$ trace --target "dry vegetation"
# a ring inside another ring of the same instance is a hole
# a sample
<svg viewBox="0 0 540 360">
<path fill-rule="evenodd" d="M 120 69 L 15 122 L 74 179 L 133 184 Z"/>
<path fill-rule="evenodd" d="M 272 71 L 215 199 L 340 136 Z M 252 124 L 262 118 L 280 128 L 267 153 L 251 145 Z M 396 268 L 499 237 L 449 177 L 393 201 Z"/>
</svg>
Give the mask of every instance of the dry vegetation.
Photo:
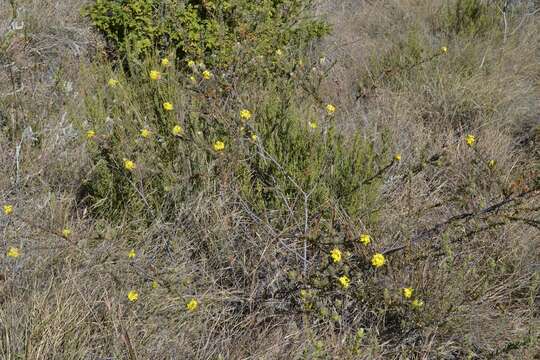
<svg viewBox="0 0 540 360">
<path fill-rule="evenodd" d="M 236 54 L 248 71 L 211 68 L 214 78 L 208 81 L 185 66 L 164 67 L 155 56 L 123 67 L 109 59 L 109 49 L 81 13 L 83 0 L 3 0 L 0 14 L 0 206 L 14 206 L 0 214 L 0 359 L 464 359 L 540 359 L 540 9 L 537 1 L 430 0 L 324 1 L 311 11 L 332 24 L 332 33 L 297 54 L 293 47 L 256 61 L 248 45 Z M 241 131 L 238 112 L 245 107 L 254 114 Z M 155 83 L 147 77 L 148 70 L 159 68 L 164 78 Z M 385 254 L 385 265 L 376 268 L 370 261 L 375 253 Z M 177 123 L 183 126 L 183 137 L 175 137 L 168 131 Z M 123 157 L 136 163 L 134 171 L 124 169 Z M 162 101 L 172 101 L 174 112 L 163 111 Z M 403 287 L 415 289 L 412 298 L 403 297 Z M 153 131 L 149 139 L 139 136 L 142 127 Z M 358 241 L 362 233 L 371 235 L 367 246 Z M 226 143 L 223 152 L 212 147 L 219 139 Z M 344 275 L 351 279 L 348 288 L 337 280 Z M 127 298 L 131 289 L 140 295 L 135 302 Z M 329 255 L 336 248 L 342 252 L 339 261 Z M 336 112 L 328 115 L 326 103 L 335 104 Z M 186 307 L 192 298 L 197 300 L 197 309 Z M 120 81 L 116 87 L 106 85 L 110 78 Z M 87 130 L 96 131 L 96 138 L 87 139 Z M 467 145 L 466 135 L 474 135 L 475 142 Z M 276 73 L 266 78 L 266 68 Z"/>
</svg>

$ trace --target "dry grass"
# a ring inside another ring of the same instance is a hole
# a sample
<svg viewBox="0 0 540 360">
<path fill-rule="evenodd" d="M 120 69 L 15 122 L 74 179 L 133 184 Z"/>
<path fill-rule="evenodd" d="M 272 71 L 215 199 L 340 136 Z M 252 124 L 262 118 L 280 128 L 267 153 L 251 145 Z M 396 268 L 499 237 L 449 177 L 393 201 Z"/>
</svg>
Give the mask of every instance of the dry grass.
<svg viewBox="0 0 540 360">
<path fill-rule="evenodd" d="M 355 130 L 381 148 L 383 135 L 391 139 L 392 152 L 400 152 L 403 160 L 386 173 L 380 189 L 376 223 L 367 223 L 363 217 L 351 218 L 336 205 L 332 219 L 310 217 L 308 233 L 325 232 L 325 227 L 340 226 L 355 234 L 368 230 L 377 241 L 376 249 L 388 252 L 389 268 L 365 280 L 369 293 L 360 302 L 347 295 L 339 297 L 344 305 L 330 304 L 338 319 L 320 318 L 298 310 L 298 296 L 281 295 L 289 271 L 302 272 L 303 226 L 293 214 L 276 222 L 277 211 L 257 215 L 229 179 L 175 204 L 173 216 L 164 216 L 150 224 L 135 217 L 117 221 L 93 216 L 80 197 L 81 183 L 91 177 L 93 163 L 78 126 L 89 117 L 82 98 L 97 91 L 93 84 L 103 77 L 90 72 L 88 64 L 101 45 L 79 14 L 81 0 L 52 1 L 20 0 L 17 22 L 24 20 L 24 30 L 9 30 L 12 13 L 10 6 L 0 7 L 0 174 L 0 204 L 14 204 L 14 216 L 0 216 L 3 255 L 9 246 L 21 247 L 23 254 L 18 260 L 0 256 L 0 359 L 233 359 L 340 358 L 377 359 L 537 359 L 540 347 L 540 263 L 538 174 L 540 163 L 540 81 L 538 6 L 534 1 L 514 1 L 505 31 L 502 11 L 489 32 L 476 36 L 444 36 L 444 6 L 456 2 L 399 0 L 324 2 L 318 10 L 334 25 L 333 35 L 307 55 L 315 64 L 322 55 L 330 69 L 319 95 L 337 104 L 336 120 L 345 133 Z M 390 64 L 406 60 L 404 53 L 414 46 L 422 47 L 424 57 L 436 54 L 435 58 L 406 71 Z M 412 285 L 425 304 L 421 311 L 410 311 L 399 296 L 400 287 Z M 193 297 L 200 300 L 200 308 L 194 313 L 185 312 L 185 302 Z M 125 294 L 135 287 L 141 294 L 140 301 L 130 304 Z M 463 137 L 472 132 L 477 138 L 476 151 L 465 145 Z M 60 235 L 66 226 L 74 231 L 70 241 Z M 320 261 L 313 246 L 311 269 Z M 138 251 L 135 260 L 126 259 L 131 247 Z M 485 163 L 496 158 L 496 168 L 490 171 Z M 262 103 L 263 91 L 250 95 Z M 448 46 L 448 54 L 440 56 L 440 46 Z M 327 237 L 347 237 L 338 231 Z M 366 336 L 354 338 L 362 327 Z M 291 199 L 292 207 L 303 200 Z M 178 178 L 178 187 L 188 186 Z"/>
</svg>

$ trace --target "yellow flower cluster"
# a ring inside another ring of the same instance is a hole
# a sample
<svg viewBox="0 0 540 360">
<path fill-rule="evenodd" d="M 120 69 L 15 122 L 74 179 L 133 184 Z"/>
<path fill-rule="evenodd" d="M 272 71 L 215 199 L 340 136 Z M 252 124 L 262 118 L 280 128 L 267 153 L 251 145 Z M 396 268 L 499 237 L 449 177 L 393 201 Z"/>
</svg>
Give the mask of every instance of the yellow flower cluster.
<svg viewBox="0 0 540 360">
<path fill-rule="evenodd" d="M 71 229 L 67 228 L 64 228 L 62 231 L 62 235 L 65 239 L 66 238 L 70 237 L 72 233 Z"/>
<path fill-rule="evenodd" d="M 407 299 L 409 299 L 413 296 L 414 290 L 413 288 L 403 288 L 402 291 L 403 297 Z"/>
<path fill-rule="evenodd" d="M 182 127 L 179 125 L 175 125 L 172 130 L 172 133 L 174 136 L 178 136 L 182 135 L 183 131 Z"/>
<path fill-rule="evenodd" d="M 328 115 L 333 115 L 335 113 L 336 109 L 336 107 L 332 104 L 327 104 L 325 108 Z"/>
<path fill-rule="evenodd" d="M 139 294 L 136 290 L 132 290 L 128 292 L 127 296 L 129 301 L 134 302 L 136 302 L 139 298 Z"/>
<path fill-rule="evenodd" d="M 371 236 L 368 234 L 361 234 L 360 237 L 359 241 L 365 246 L 369 245 L 371 242 Z"/>
<path fill-rule="evenodd" d="M 151 70 L 149 74 L 150 79 L 154 81 L 160 80 L 161 78 L 161 73 L 159 71 L 155 70 Z"/>
<path fill-rule="evenodd" d="M 210 80 L 213 76 L 213 74 L 208 70 L 206 70 L 202 72 L 202 77 L 206 80 Z"/>
<path fill-rule="evenodd" d="M 379 253 L 377 253 L 373 255 L 371 261 L 372 265 L 376 268 L 382 267 L 385 264 L 386 260 L 383 254 Z"/>
<path fill-rule="evenodd" d="M 186 309 L 191 312 L 195 311 L 198 307 L 198 301 L 196 299 L 192 298 L 186 305 Z"/>
<path fill-rule="evenodd" d="M 166 67 L 170 65 L 170 62 L 168 58 L 163 58 L 161 61 L 161 65 Z"/>
<path fill-rule="evenodd" d="M 473 146 L 476 140 L 474 135 L 470 134 L 468 134 L 465 139 L 468 146 Z"/>
<path fill-rule="evenodd" d="M 163 109 L 166 111 L 170 111 L 174 110 L 174 107 L 172 103 L 170 102 L 164 102 L 163 105 Z"/>
<path fill-rule="evenodd" d="M 131 249 L 128 253 L 128 258 L 131 259 L 135 258 L 136 256 L 136 251 L 133 249 Z"/>
<path fill-rule="evenodd" d="M 13 212 L 13 206 L 8 204 L 7 204 L 3 206 L 3 211 L 6 216 L 8 216 L 12 214 Z"/>
<path fill-rule="evenodd" d="M 20 250 L 18 248 L 14 247 L 9 247 L 7 252 L 7 256 L 9 257 L 16 258 L 20 256 L 21 254 Z"/>
<path fill-rule="evenodd" d="M 123 160 L 124 168 L 129 171 L 134 171 L 132 170 L 136 169 L 136 165 L 133 161 L 128 159 L 125 159 Z"/>
<path fill-rule="evenodd" d="M 348 276 L 344 275 L 338 278 L 338 280 L 339 284 L 345 289 L 349 288 L 350 284 L 350 278 Z"/>
<path fill-rule="evenodd" d="M 330 255 L 334 263 L 338 263 L 340 262 L 342 258 L 342 254 L 340 250 L 338 248 L 334 248 L 330 253 Z"/>
<path fill-rule="evenodd" d="M 108 85 L 111 87 L 116 87 L 118 85 L 119 81 L 115 79 L 112 78 L 108 80 Z"/>
<path fill-rule="evenodd" d="M 216 140 L 213 145 L 213 149 L 218 152 L 224 150 L 225 146 L 224 142 L 219 140 Z"/>
<path fill-rule="evenodd" d="M 146 138 L 150 137 L 151 133 L 150 129 L 144 128 L 140 130 L 140 133 L 141 137 Z"/>
<path fill-rule="evenodd" d="M 250 119 L 252 117 L 252 113 L 247 109 L 242 109 L 240 112 L 240 117 L 241 119 L 246 121 Z"/>
<path fill-rule="evenodd" d="M 93 130 L 88 130 L 86 133 L 86 135 L 87 139 L 91 140 L 92 139 L 96 136 L 96 132 Z"/>
</svg>

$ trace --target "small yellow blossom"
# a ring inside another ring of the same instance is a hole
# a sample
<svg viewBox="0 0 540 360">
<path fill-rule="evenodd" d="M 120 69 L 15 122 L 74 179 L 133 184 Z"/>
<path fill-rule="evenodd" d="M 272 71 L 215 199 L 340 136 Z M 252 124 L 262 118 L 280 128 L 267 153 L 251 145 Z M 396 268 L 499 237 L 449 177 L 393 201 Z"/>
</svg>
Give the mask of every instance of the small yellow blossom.
<svg viewBox="0 0 540 360">
<path fill-rule="evenodd" d="M 252 134 L 251 136 L 251 140 L 254 141 L 258 140 L 257 139 L 257 135 L 256 134 Z"/>
<path fill-rule="evenodd" d="M 128 159 L 125 159 L 123 160 L 124 168 L 129 171 L 133 171 L 136 167 L 136 164 L 132 161 Z"/>
<path fill-rule="evenodd" d="M 134 302 L 136 302 L 139 298 L 139 294 L 136 290 L 132 290 L 128 292 L 127 296 L 129 301 Z"/>
<path fill-rule="evenodd" d="M 191 68 L 195 66 L 196 65 L 194 61 L 192 60 L 188 60 L 187 62 L 187 66 Z"/>
<path fill-rule="evenodd" d="M 155 280 L 153 280 L 151 284 L 152 289 L 157 289 L 159 286 L 158 282 Z"/>
<path fill-rule="evenodd" d="M 161 64 L 164 66 L 169 66 L 170 62 L 168 58 L 164 58 L 161 60 Z"/>
<path fill-rule="evenodd" d="M 311 127 L 309 128 L 316 129 L 318 128 L 318 126 L 317 122 L 313 121 L 309 121 L 308 124 Z"/>
<path fill-rule="evenodd" d="M 240 115 L 241 119 L 245 120 L 249 120 L 252 116 L 252 113 L 247 109 L 243 109 L 240 111 Z"/>
<path fill-rule="evenodd" d="M 195 311 L 198 307 L 198 301 L 196 299 L 192 298 L 186 305 L 186 309 L 191 312 Z"/>
<path fill-rule="evenodd" d="M 9 247 L 7 252 L 7 256 L 9 257 L 16 258 L 20 256 L 21 254 L 20 250 L 18 248 L 14 247 Z"/>
<path fill-rule="evenodd" d="M 336 109 L 336 107 L 332 104 L 327 104 L 325 108 L 328 115 L 333 115 L 335 113 Z"/>
<path fill-rule="evenodd" d="M 195 84 L 196 82 L 196 80 L 195 75 L 194 77 L 193 75 L 189 77 L 190 81 Z"/>
<path fill-rule="evenodd" d="M 334 263 L 336 263 L 340 262 L 342 258 L 342 254 L 340 250 L 338 248 L 334 248 L 330 253 L 331 258 L 332 258 Z"/>
<path fill-rule="evenodd" d="M 346 289 L 350 286 L 350 278 L 348 276 L 344 275 L 340 277 L 339 276 L 338 280 L 341 286 Z"/>
<path fill-rule="evenodd" d="M 115 79 L 112 78 L 108 80 L 108 85 L 111 87 L 116 87 L 118 85 L 119 81 Z"/>
<path fill-rule="evenodd" d="M 468 146 L 472 146 L 475 142 L 476 140 L 474 135 L 470 134 L 468 134 L 465 139 Z"/>
<path fill-rule="evenodd" d="M 366 246 L 370 243 L 372 239 L 370 235 L 368 234 L 361 234 L 359 240 L 362 244 Z"/>
<path fill-rule="evenodd" d="M 163 107 L 165 111 L 172 111 L 174 108 L 173 104 L 169 102 L 165 102 L 164 104 L 163 102 Z"/>
<path fill-rule="evenodd" d="M 442 46 L 440 49 L 443 54 L 446 54 L 448 52 L 448 48 L 446 46 Z"/>
<path fill-rule="evenodd" d="M 128 258 L 132 259 L 136 257 L 136 251 L 133 249 L 131 249 L 128 253 Z"/>
<path fill-rule="evenodd" d="M 183 130 L 181 126 L 179 125 L 175 125 L 172 130 L 173 135 L 178 136 L 180 136 L 183 132 Z"/>
<path fill-rule="evenodd" d="M 205 70 L 204 72 L 203 70 L 202 77 L 206 80 L 207 80 L 211 79 L 213 75 L 212 74 L 209 70 Z"/>
<path fill-rule="evenodd" d="M 300 292 L 300 298 L 303 300 L 307 299 L 309 296 L 309 291 L 306 289 L 301 289 Z"/>
<path fill-rule="evenodd" d="M 224 150 L 225 146 L 224 142 L 219 140 L 217 140 L 213 145 L 213 149 L 218 152 Z"/>
<path fill-rule="evenodd" d="M 411 304 L 411 306 L 415 309 L 419 309 L 423 307 L 424 303 L 422 300 L 418 299 L 414 299 Z"/>
<path fill-rule="evenodd" d="M 3 211 L 6 216 L 7 216 L 13 213 L 13 206 L 8 204 L 7 204 L 3 206 Z"/>
<path fill-rule="evenodd" d="M 409 299 L 413 296 L 414 290 L 413 288 L 403 288 L 402 291 L 403 297 L 407 299 Z"/>
<path fill-rule="evenodd" d="M 496 166 L 496 160 L 492 159 L 493 160 L 489 160 L 488 162 L 488 166 L 491 170 L 492 169 Z"/>
<path fill-rule="evenodd" d="M 144 128 L 140 130 L 140 133 L 141 137 L 146 138 L 150 137 L 151 133 L 150 129 Z"/>
<path fill-rule="evenodd" d="M 67 228 L 65 228 L 62 230 L 62 234 L 64 238 L 66 238 L 70 237 L 72 233 L 71 229 Z"/>
<path fill-rule="evenodd" d="M 396 153 L 394 156 L 394 160 L 397 162 L 401 161 L 401 155 L 400 153 Z"/>
<path fill-rule="evenodd" d="M 96 136 L 96 132 L 93 130 L 88 130 L 86 133 L 86 138 L 88 139 L 92 139 Z"/>
<path fill-rule="evenodd" d="M 385 263 L 385 259 L 384 255 L 380 253 L 375 253 L 377 254 L 374 254 L 371 260 L 372 265 L 377 268 L 382 267 Z"/>
<path fill-rule="evenodd" d="M 159 71 L 155 70 L 151 70 L 149 74 L 150 79 L 154 81 L 161 79 L 161 73 Z"/>
<path fill-rule="evenodd" d="M 281 49 L 277 49 L 275 52 L 275 54 L 279 57 L 283 56 L 283 51 Z"/>
</svg>

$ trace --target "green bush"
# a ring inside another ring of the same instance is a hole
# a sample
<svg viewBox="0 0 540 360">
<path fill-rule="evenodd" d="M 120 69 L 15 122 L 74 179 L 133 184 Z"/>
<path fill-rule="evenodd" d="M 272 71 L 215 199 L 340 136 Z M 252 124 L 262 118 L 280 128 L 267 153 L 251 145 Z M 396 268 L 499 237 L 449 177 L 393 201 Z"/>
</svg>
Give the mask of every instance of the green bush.
<svg viewBox="0 0 540 360">
<path fill-rule="evenodd" d="M 305 44 L 309 40 L 323 35 L 328 29 L 324 23 L 316 20 L 306 20 L 301 16 L 311 4 L 312 0 L 266 0 L 254 2 L 246 0 L 213 1 L 191 0 L 132 0 L 97 0 L 84 11 L 109 42 L 110 47 L 122 57 L 127 56 L 141 57 L 157 51 L 163 54 L 173 53 L 177 59 L 196 59 L 215 66 L 226 66 L 236 59 L 238 45 L 251 48 L 256 54 L 267 55 L 282 47 L 294 47 Z"/>
</svg>

